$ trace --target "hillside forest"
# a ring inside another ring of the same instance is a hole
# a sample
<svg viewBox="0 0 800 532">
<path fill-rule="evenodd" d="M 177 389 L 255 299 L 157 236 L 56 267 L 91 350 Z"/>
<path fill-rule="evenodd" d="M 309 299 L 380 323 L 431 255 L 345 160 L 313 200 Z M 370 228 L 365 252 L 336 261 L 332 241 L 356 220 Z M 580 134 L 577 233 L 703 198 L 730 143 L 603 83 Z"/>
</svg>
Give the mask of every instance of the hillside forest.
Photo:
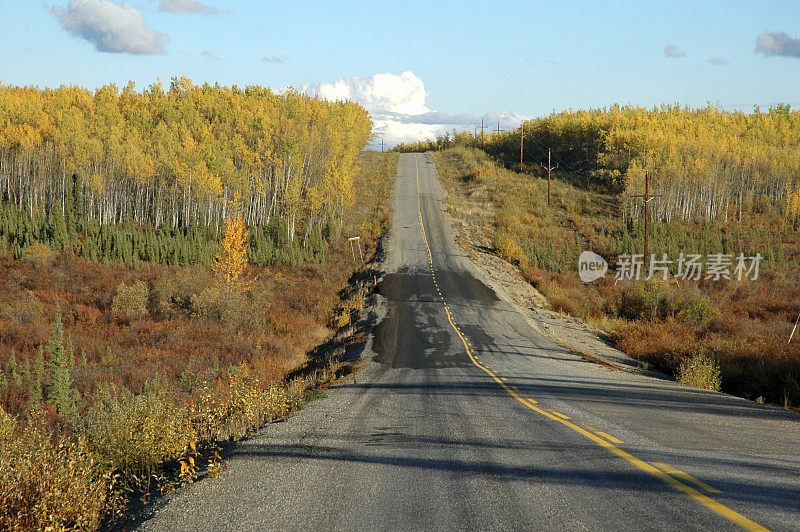
<svg viewBox="0 0 800 532">
<path fill-rule="evenodd" d="M 476 245 L 482 245 L 519 267 L 525 278 L 545 296 L 551 309 L 585 319 L 605 332 L 614 345 L 640 361 L 687 382 L 786 407 L 800 406 L 800 337 L 791 335 L 800 311 L 800 113 L 782 105 L 749 113 L 667 106 L 655 108 L 623 107 L 583 111 L 570 110 L 527 122 L 515 130 L 484 135 L 452 133 L 433 141 L 398 147 L 398 151 L 436 150 L 441 179 L 450 193 L 451 208 Z M 734 257 L 761 255 L 759 278 L 708 278 L 705 271 L 698 279 L 680 278 L 677 259 L 682 255 L 724 255 Z M 667 275 L 620 280 L 613 274 L 625 256 L 644 253 L 643 193 L 646 172 L 650 182 L 648 239 L 650 253 L 672 259 Z M 608 260 L 610 275 L 585 284 L 578 277 L 578 257 L 583 250 L 592 250 Z M 548 185 L 548 161 L 552 170 Z"/>
</svg>

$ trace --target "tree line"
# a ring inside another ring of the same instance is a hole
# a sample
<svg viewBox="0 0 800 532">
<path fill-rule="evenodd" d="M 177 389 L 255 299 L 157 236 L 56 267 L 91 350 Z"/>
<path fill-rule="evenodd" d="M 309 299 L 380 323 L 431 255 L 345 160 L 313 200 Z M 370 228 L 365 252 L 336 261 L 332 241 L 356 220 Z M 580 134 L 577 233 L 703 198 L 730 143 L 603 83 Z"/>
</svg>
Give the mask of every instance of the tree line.
<svg viewBox="0 0 800 532">
<path fill-rule="evenodd" d="M 778 105 L 765 112 L 756 107 L 753 113 L 731 112 L 709 106 L 697 109 L 673 105 L 650 108 L 616 105 L 606 109 L 568 110 L 525 122 L 522 146 L 524 171 L 543 174 L 551 151 L 551 166 L 557 166 L 556 175 L 582 187 L 623 196 L 643 194 L 646 171 L 649 175 L 651 191 L 662 196 L 651 201 L 651 213 L 664 220 L 697 218 L 727 220 L 749 211 L 762 211 L 775 206 L 791 221 L 798 221 L 800 210 L 800 113 L 785 105 Z M 510 168 L 519 168 L 521 127 L 511 131 L 482 135 L 453 131 L 432 141 L 398 146 L 399 151 L 436 150 L 458 145 L 479 147 Z M 641 201 L 625 201 L 627 213 L 637 219 L 642 209 Z"/>
<path fill-rule="evenodd" d="M 127 224 L 177 235 L 198 234 L 211 227 L 215 237 L 226 219 L 230 200 L 238 201 L 245 224 L 271 228 L 273 246 L 285 241 L 304 248 L 340 222 L 355 202 L 352 178 L 356 155 L 366 146 L 372 130 L 369 114 L 355 102 L 326 102 L 291 90 L 280 95 L 258 85 L 244 88 L 204 84 L 199 87 L 186 78 L 173 78 L 168 89 L 158 82 L 137 93 L 132 82 L 120 91 L 113 83 L 92 91 L 74 85 L 45 90 L 32 87 L 0 86 L 0 196 L 4 205 L 5 245 L 22 249 L 45 232 L 59 249 L 67 248 L 72 233 L 81 244 L 89 240 L 85 254 L 92 254 L 93 242 L 103 242 L 103 226 Z M 214 256 L 209 250 L 205 262 Z"/>
</svg>

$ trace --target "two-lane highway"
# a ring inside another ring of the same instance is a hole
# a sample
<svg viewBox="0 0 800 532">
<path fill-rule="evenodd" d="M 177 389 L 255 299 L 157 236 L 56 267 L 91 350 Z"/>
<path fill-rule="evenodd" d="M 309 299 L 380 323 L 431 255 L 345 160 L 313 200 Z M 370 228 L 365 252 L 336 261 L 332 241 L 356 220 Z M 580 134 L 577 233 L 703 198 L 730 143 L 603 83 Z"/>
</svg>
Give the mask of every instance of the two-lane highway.
<svg viewBox="0 0 800 532">
<path fill-rule="evenodd" d="M 481 281 L 481 275 L 455 244 L 432 159 L 420 154 L 403 154 L 399 162 L 392 229 L 387 246 L 386 275 L 379 287 L 386 315 L 375 330 L 370 363 L 355 382 L 340 386 L 288 422 L 272 425 L 236 447 L 227 473 L 178 492 L 142 527 L 150 529 L 326 529 L 345 530 L 400 529 L 760 529 L 800 529 L 800 416 L 717 393 L 618 372 L 584 361 L 535 331 L 525 317 Z"/>
</svg>

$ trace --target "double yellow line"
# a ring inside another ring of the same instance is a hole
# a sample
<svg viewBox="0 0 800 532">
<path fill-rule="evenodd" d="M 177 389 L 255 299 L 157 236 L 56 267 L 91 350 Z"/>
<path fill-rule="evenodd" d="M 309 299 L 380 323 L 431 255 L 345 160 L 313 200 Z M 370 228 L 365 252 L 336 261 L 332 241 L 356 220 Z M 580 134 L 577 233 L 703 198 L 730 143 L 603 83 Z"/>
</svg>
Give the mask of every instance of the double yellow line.
<svg viewBox="0 0 800 532">
<path fill-rule="evenodd" d="M 675 476 L 691 481 L 700 486 L 706 486 L 708 491 L 715 492 L 719 491 L 666 464 L 658 463 L 659 467 L 644 461 L 621 449 L 612 442 L 573 423 L 564 415 L 556 415 L 537 406 L 537 401 L 519 392 L 516 387 L 508 385 L 494 372 L 475 357 L 470 348 L 470 344 L 457 325 L 436 280 L 431 249 L 427 237 L 422 214 L 417 154 L 414 154 L 419 218 L 421 231 L 426 247 L 430 268 L 436 289 L 442 301 L 449 322 L 462 342 L 466 353 L 474 365 L 485 372 L 511 396 L 526 407 L 543 416 L 564 425 L 637 467 L 687 495 L 699 503 L 747 530 L 754 531 L 764 531 L 768 529 L 727 507 L 685 483 L 680 481 Z M 618 439 L 608 436 L 613 441 Z"/>
</svg>

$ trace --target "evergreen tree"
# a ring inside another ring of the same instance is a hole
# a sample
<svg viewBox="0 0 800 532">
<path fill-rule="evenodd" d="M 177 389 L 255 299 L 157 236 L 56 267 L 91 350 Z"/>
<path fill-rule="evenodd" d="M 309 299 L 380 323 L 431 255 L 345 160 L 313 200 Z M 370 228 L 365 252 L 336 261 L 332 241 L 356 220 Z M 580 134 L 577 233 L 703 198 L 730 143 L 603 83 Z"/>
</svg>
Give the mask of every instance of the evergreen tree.
<svg viewBox="0 0 800 532">
<path fill-rule="evenodd" d="M 69 242 L 69 238 L 65 221 L 60 208 L 54 207 L 49 211 L 47 219 L 47 238 L 50 247 L 62 251 L 66 250 Z"/>
<path fill-rule="evenodd" d="M 48 400 L 55 404 L 59 414 L 70 416 L 74 415 L 74 408 L 75 404 L 73 391 L 71 387 L 72 382 L 71 369 L 68 364 L 70 355 L 64 347 L 63 340 L 63 329 L 60 306 L 57 306 L 53 322 L 50 340 L 48 344 L 50 384 L 48 392 Z"/>
<path fill-rule="evenodd" d="M 43 346 L 40 344 L 35 361 L 28 400 L 28 405 L 31 407 L 35 407 L 43 402 L 42 380 L 43 380 L 45 371 L 44 352 Z"/>
<path fill-rule="evenodd" d="M 11 382 L 15 387 L 19 387 L 21 384 L 21 376 L 19 372 L 16 357 L 15 349 L 12 346 L 8 365 L 9 373 L 9 377 Z"/>
</svg>

